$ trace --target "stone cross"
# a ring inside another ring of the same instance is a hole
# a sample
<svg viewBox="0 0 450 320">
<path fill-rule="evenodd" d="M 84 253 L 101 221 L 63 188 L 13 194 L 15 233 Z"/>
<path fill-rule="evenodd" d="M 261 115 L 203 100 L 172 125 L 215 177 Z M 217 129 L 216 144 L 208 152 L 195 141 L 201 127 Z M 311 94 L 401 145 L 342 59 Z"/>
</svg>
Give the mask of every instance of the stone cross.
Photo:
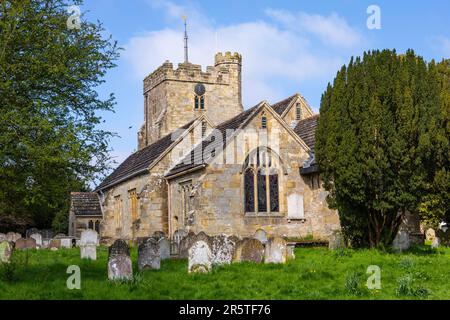
<svg viewBox="0 0 450 320">
<path fill-rule="evenodd" d="M 206 273 L 211 271 L 212 265 L 212 254 L 208 243 L 204 241 L 196 241 L 189 250 L 188 267 L 188 273 Z"/>
</svg>

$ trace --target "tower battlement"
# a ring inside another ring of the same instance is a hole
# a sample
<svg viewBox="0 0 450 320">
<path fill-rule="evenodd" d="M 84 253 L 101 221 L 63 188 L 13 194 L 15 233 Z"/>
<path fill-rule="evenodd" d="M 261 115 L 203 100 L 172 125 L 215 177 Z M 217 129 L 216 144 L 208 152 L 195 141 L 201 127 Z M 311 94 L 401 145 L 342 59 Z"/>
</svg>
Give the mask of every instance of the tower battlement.
<svg viewBox="0 0 450 320">
<path fill-rule="evenodd" d="M 230 63 L 235 64 L 239 64 L 239 66 L 242 62 L 242 57 L 239 53 L 235 52 L 233 54 L 229 51 L 228 51 L 224 53 L 224 54 L 220 52 L 215 55 L 215 66 L 217 66 L 221 64 L 228 64 Z"/>
<path fill-rule="evenodd" d="M 219 53 L 215 54 L 215 66 L 206 66 L 206 72 L 202 71 L 201 65 L 189 63 L 182 63 L 178 64 L 178 68 L 174 69 L 173 64 L 169 61 L 165 62 L 153 72 L 144 79 L 144 93 L 147 92 L 157 86 L 161 83 L 167 80 L 189 82 L 197 82 L 213 84 L 230 84 L 230 64 L 241 65 L 242 61 L 241 55 L 237 53 L 226 52 L 225 54 Z"/>
</svg>

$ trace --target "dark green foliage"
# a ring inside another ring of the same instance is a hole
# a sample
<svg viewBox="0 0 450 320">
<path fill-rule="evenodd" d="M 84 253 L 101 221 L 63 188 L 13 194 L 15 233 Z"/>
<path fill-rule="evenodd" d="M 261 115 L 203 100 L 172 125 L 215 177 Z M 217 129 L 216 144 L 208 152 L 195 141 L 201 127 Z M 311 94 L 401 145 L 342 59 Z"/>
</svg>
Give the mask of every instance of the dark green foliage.
<svg viewBox="0 0 450 320">
<path fill-rule="evenodd" d="M 448 74 L 449 70 L 447 61 L 437 65 L 433 62 L 428 64 L 411 50 L 400 56 L 393 50 L 366 52 L 362 58 L 353 59 L 338 72 L 333 84 L 328 86 L 322 97 L 319 124 L 316 136 L 316 156 L 321 170 L 325 188 L 330 192 L 328 202 L 332 208 L 338 209 L 344 235 L 352 246 L 389 247 L 397 233 L 402 217 L 406 211 L 418 212 L 421 207 L 437 220 L 442 220 L 448 212 L 448 178 L 448 139 L 449 93 Z M 441 208 L 439 212 L 433 209 L 438 203 Z"/>
<path fill-rule="evenodd" d="M 115 101 L 112 95 L 104 100 L 98 96 L 96 89 L 102 82 L 106 71 L 114 66 L 114 60 L 118 58 L 116 44 L 110 39 L 103 39 L 103 26 L 83 20 L 79 30 L 67 28 L 68 7 L 73 4 L 81 5 L 81 1 L 51 0 L 38 1 L 34 0 L 8 1 L 0 0 L 0 159 L 0 230 L 17 228 L 21 231 L 31 225 L 40 228 L 50 227 L 55 216 L 68 213 L 69 191 L 81 191 L 107 169 L 109 164 L 107 145 L 111 133 L 96 129 L 101 120 L 97 112 L 112 110 Z M 59 219 L 57 223 L 59 229 L 63 228 Z"/>
</svg>

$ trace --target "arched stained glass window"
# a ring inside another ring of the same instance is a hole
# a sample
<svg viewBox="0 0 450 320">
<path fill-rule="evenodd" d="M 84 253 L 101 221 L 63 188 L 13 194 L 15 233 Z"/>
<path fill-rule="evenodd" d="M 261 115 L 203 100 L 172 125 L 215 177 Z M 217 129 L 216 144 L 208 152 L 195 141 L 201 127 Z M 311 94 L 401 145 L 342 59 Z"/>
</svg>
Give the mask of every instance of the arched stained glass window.
<svg viewBox="0 0 450 320">
<path fill-rule="evenodd" d="M 270 149 L 266 148 L 257 148 L 248 155 L 245 161 L 244 182 L 244 202 L 245 212 L 250 213 L 276 213 L 280 211 L 279 204 L 279 182 L 278 165 L 279 163 L 273 155 Z"/>
</svg>

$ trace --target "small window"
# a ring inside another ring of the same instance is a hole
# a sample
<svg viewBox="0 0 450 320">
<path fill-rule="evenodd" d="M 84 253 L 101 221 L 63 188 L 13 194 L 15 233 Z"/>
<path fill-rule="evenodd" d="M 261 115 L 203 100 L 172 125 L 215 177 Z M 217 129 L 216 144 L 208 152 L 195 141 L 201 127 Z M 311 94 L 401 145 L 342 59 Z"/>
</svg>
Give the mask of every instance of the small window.
<svg viewBox="0 0 450 320">
<path fill-rule="evenodd" d="M 265 116 L 264 115 L 261 119 L 261 126 L 263 129 L 267 128 L 267 117 Z"/>
<path fill-rule="evenodd" d="M 206 121 L 202 121 L 202 138 L 205 137 L 207 128 L 207 124 Z"/>
<path fill-rule="evenodd" d="M 195 99 L 194 109 L 197 110 L 199 109 L 200 102 L 199 100 L 199 96 L 195 96 L 194 101 Z"/>
<path fill-rule="evenodd" d="M 130 200 L 130 205 L 131 215 L 132 221 L 133 221 L 137 220 L 138 216 L 138 207 L 137 194 L 136 189 L 133 189 L 128 191 L 128 195 Z"/>
<path fill-rule="evenodd" d="M 94 224 L 92 220 L 90 220 L 88 224 L 88 229 L 89 229 L 93 230 L 94 228 Z"/>
<path fill-rule="evenodd" d="M 202 110 L 206 109 L 205 108 L 204 96 L 201 96 L 200 99 L 200 109 Z"/>
<path fill-rule="evenodd" d="M 296 120 L 301 120 L 302 114 L 301 107 L 299 103 L 296 106 Z"/>
</svg>

